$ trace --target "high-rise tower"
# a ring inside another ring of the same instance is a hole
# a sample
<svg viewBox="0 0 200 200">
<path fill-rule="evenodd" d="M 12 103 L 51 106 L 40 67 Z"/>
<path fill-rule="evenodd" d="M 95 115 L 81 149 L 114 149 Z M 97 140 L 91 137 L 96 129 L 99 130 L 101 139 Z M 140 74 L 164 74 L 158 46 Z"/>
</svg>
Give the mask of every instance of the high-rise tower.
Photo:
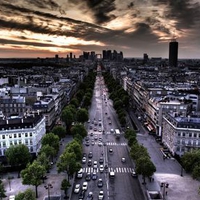
<svg viewBox="0 0 200 200">
<path fill-rule="evenodd" d="M 177 67 L 178 57 L 178 43 L 174 38 L 169 44 L 169 66 L 173 67 Z"/>
</svg>

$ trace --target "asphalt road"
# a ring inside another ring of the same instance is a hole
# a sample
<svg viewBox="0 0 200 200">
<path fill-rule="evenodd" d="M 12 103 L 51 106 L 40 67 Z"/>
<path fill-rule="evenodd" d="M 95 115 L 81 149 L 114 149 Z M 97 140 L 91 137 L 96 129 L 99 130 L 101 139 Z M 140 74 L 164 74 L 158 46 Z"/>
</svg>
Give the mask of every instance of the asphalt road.
<svg viewBox="0 0 200 200">
<path fill-rule="evenodd" d="M 109 131 L 116 128 L 121 129 L 115 111 L 112 106 L 112 101 L 108 99 L 108 95 L 105 87 L 103 81 L 99 78 L 97 78 L 91 106 L 90 111 L 90 122 L 86 124 L 87 129 L 90 140 L 90 145 L 86 146 L 84 142 L 83 146 L 84 152 L 88 155 L 89 151 L 93 152 L 92 162 L 97 161 L 99 166 L 99 159 L 102 155 L 104 159 L 104 166 L 107 165 L 109 170 L 102 172 L 104 173 L 99 172 L 99 167 L 97 170 L 97 180 L 92 180 L 88 181 L 88 188 L 85 196 L 85 200 L 89 192 L 93 192 L 94 199 L 98 199 L 98 195 L 100 190 L 104 190 L 104 199 L 111 200 L 144 200 L 143 194 L 139 184 L 138 179 L 131 176 L 131 173 L 134 169 L 132 161 L 129 156 L 127 144 L 122 135 L 120 139 L 116 139 L 115 135 Z M 75 184 L 79 183 L 82 184 L 85 180 L 86 173 L 94 171 L 93 167 L 88 167 L 87 162 L 82 165 L 84 173 L 83 179 L 75 179 Z M 103 187 L 101 188 L 97 187 L 97 182 L 100 177 L 103 181 Z M 110 170 L 115 172 L 115 177 L 110 179 L 109 175 Z M 79 194 L 75 194 L 73 193 L 71 197 L 72 200 L 77 199 Z M 102 138 L 103 144 L 101 147 L 98 143 L 100 137 Z M 126 163 L 122 163 L 121 159 L 123 156 L 126 160 Z M 109 149 L 113 149 L 113 153 L 109 153 Z M 98 139 L 94 140 L 95 135 L 97 135 Z M 96 121 L 98 125 L 94 125 L 94 121 Z M 92 139 L 94 141 L 94 145 L 91 144 Z M 93 136 L 89 136 L 92 131 Z M 94 131 L 95 126 L 98 130 Z M 92 129 L 89 127 L 92 126 Z"/>
</svg>

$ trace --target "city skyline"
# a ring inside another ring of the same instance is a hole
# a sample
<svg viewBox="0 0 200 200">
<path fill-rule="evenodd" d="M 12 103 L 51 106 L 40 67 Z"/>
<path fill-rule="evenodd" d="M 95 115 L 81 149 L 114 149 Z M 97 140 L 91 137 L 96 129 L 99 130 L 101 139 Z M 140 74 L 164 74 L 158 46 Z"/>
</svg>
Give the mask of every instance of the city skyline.
<svg viewBox="0 0 200 200">
<path fill-rule="evenodd" d="M 169 54 L 169 43 L 171 39 L 176 39 L 179 43 L 178 58 L 200 58 L 200 45 L 199 34 L 200 28 L 199 24 L 200 20 L 200 0 L 186 0 L 182 1 L 174 0 L 126 0 L 122 2 L 119 0 L 56 0 L 33 0 L 18 0 L 16 3 L 11 0 L 1 0 L 0 5 L 0 25 L 0 58 L 18 58 L 22 57 L 26 58 L 37 57 L 51 57 L 57 54 L 61 57 L 65 57 L 71 53 L 76 56 L 81 55 L 83 51 L 100 53 L 104 50 L 111 50 L 122 51 L 125 57 L 142 57 L 145 52 L 151 57 L 159 57 L 168 58 Z"/>
</svg>

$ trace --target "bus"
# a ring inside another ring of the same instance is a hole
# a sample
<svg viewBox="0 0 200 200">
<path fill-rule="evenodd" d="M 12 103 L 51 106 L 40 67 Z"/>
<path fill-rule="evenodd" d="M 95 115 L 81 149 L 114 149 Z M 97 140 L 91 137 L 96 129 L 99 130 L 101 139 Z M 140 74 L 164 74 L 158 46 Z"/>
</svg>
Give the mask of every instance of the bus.
<svg viewBox="0 0 200 200">
<path fill-rule="evenodd" d="M 121 138 L 120 137 L 120 130 L 119 129 L 115 129 L 116 140 L 117 139 Z"/>
</svg>

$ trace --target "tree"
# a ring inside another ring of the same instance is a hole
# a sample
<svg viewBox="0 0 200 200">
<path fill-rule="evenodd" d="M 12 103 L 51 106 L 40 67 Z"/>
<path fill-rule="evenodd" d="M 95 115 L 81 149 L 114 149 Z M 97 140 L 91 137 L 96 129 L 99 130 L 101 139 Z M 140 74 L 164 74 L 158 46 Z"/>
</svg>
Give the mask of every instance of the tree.
<svg viewBox="0 0 200 200">
<path fill-rule="evenodd" d="M 73 121 L 74 121 L 74 117 L 75 117 L 73 113 L 69 108 L 65 108 L 62 112 L 61 117 L 62 121 L 65 122 L 67 130 L 68 131 L 69 131 Z"/>
<path fill-rule="evenodd" d="M 41 143 L 43 145 L 48 145 L 52 147 L 56 150 L 56 154 L 58 152 L 59 148 L 59 137 L 53 133 L 47 133 L 47 134 L 43 136 Z"/>
<path fill-rule="evenodd" d="M 46 171 L 45 167 L 41 165 L 40 164 L 38 161 L 34 161 L 31 165 L 30 162 L 27 167 L 23 170 L 21 172 L 22 179 L 22 183 L 26 185 L 31 185 L 35 186 L 36 199 L 37 197 L 38 199 L 38 192 L 37 190 L 38 186 L 42 184 L 42 180 L 41 178 L 45 176 Z"/>
<path fill-rule="evenodd" d="M 66 197 L 68 189 L 71 185 L 70 183 L 67 179 L 63 179 L 63 181 L 61 183 L 61 190 L 65 190 L 64 191 Z"/>
<path fill-rule="evenodd" d="M 181 161 L 184 168 L 187 172 L 192 172 L 195 166 L 200 165 L 200 150 L 192 150 L 194 151 L 187 152 L 182 156 Z"/>
<path fill-rule="evenodd" d="M 141 174 L 143 178 L 144 184 L 146 183 L 145 181 L 145 177 L 149 177 L 153 175 L 153 174 L 156 170 L 156 168 L 152 161 L 148 158 L 150 157 L 144 156 L 146 157 L 141 157 L 136 160 L 136 172 L 137 174 Z"/>
<path fill-rule="evenodd" d="M 133 143 L 133 145 L 131 147 L 130 154 L 133 159 L 133 160 L 138 161 L 136 160 L 142 157 L 149 157 L 147 150 L 144 146 L 140 145 L 137 143 Z"/>
<path fill-rule="evenodd" d="M 11 166 L 15 166 L 19 167 L 20 166 L 25 167 L 27 164 L 31 159 L 31 158 L 28 147 L 27 146 L 23 144 L 18 144 L 20 145 L 15 145 L 15 146 L 13 145 L 8 148 L 5 153 L 6 157 L 8 161 Z M 20 173 L 20 168 L 19 171 Z M 19 177 L 19 172 L 18 175 Z"/>
<path fill-rule="evenodd" d="M 44 144 L 40 150 L 40 153 L 38 154 L 40 154 L 44 153 L 50 162 L 50 158 L 51 160 L 52 161 L 53 161 L 53 157 L 57 154 L 57 151 L 53 148 L 55 147 L 53 147 L 48 144 L 45 145 Z"/>
<path fill-rule="evenodd" d="M 74 125 L 71 130 L 72 135 L 74 136 L 78 135 L 82 137 L 83 138 L 87 136 L 87 132 L 83 124 L 76 124 L 78 125 Z"/>
<path fill-rule="evenodd" d="M 1 200 L 6 197 L 6 191 L 3 184 L 2 180 L 0 180 L 0 198 Z"/>
<path fill-rule="evenodd" d="M 196 166 L 195 166 L 192 172 L 192 176 L 193 178 L 198 180 L 200 177 L 200 166 L 198 165 Z"/>
<path fill-rule="evenodd" d="M 77 98 L 72 98 L 70 102 L 70 104 L 74 105 L 77 109 L 79 105 L 79 102 Z"/>
<path fill-rule="evenodd" d="M 50 167 L 50 164 L 49 159 L 46 154 L 46 153 L 43 152 L 39 154 L 37 158 L 38 163 L 43 166 L 44 166 L 47 171 L 49 171 Z"/>
<path fill-rule="evenodd" d="M 69 143 L 66 147 L 66 151 L 71 152 L 71 153 L 74 152 L 76 156 L 76 161 L 80 161 L 82 157 L 82 145 L 76 140 L 71 140 L 73 141 Z"/>
<path fill-rule="evenodd" d="M 65 151 L 60 157 L 58 164 L 57 162 L 58 172 L 67 172 L 68 178 L 68 182 L 70 177 L 71 176 L 81 168 L 80 162 L 79 164 L 76 160 L 76 156 L 74 152 L 71 153 L 67 151 Z"/>
<path fill-rule="evenodd" d="M 55 135 L 57 135 L 60 139 L 65 137 L 66 135 L 66 131 L 64 127 L 62 126 L 55 126 L 52 131 Z"/>
<path fill-rule="evenodd" d="M 77 121 L 83 123 L 87 121 L 88 121 L 89 117 L 88 115 L 88 111 L 84 108 L 82 108 L 78 110 L 76 116 Z"/>
<path fill-rule="evenodd" d="M 30 189 L 25 190 L 24 192 L 20 192 L 15 196 L 15 200 L 36 200 L 36 196 L 34 191 Z"/>
</svg>

